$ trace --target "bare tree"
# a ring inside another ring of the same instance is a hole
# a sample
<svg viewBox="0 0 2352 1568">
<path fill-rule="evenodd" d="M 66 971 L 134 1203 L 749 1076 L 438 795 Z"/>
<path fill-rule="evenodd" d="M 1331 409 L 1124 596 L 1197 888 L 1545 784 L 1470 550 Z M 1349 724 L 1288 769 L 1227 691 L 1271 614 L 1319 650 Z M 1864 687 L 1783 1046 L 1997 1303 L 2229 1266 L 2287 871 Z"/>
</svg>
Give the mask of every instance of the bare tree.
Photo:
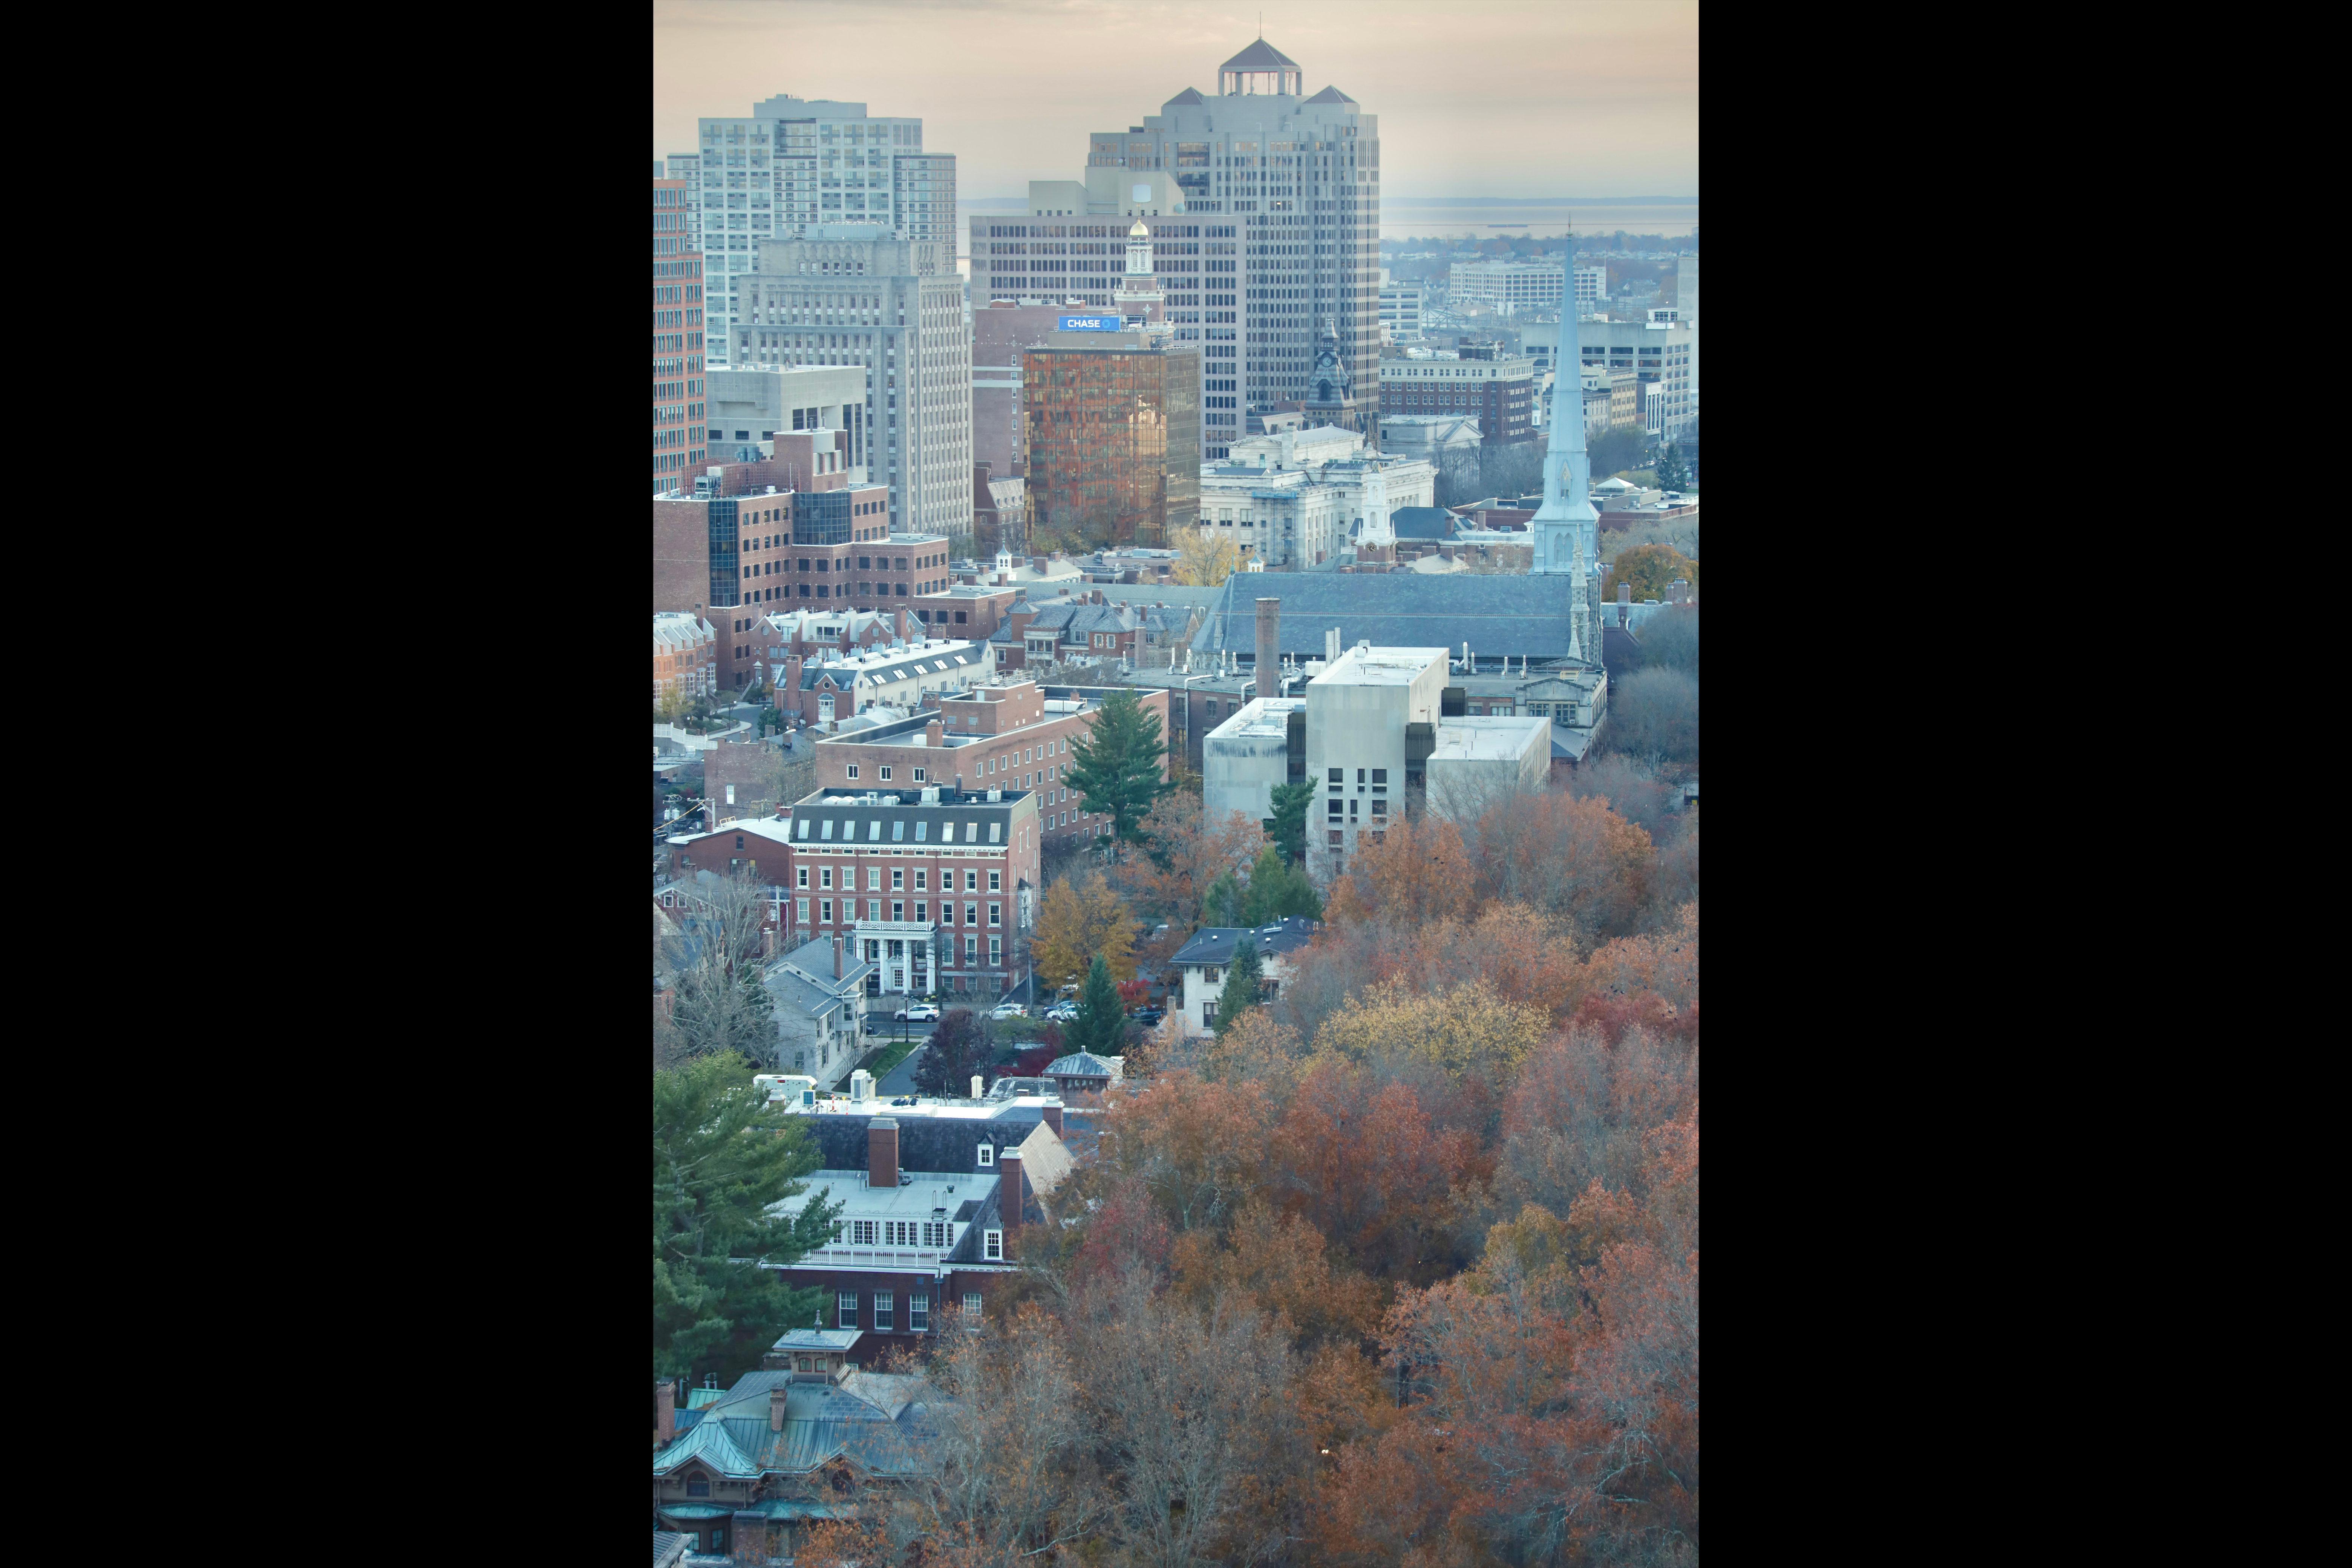
<svg viewBox="0 0 2352 1568">
<path fill-rule="evenodd" d="M 656 1021 L 656 1059 L 666 1064 L 730 1049 L 761 1065 L 774 1062 L 778 1042 L 771 998 L 761 984 L 763 932 L 771 907 L 755 867 L 745 866 L 725 875 L 705 870 L 676 886 L 680 906 L 668 911 L 677 929 L 661 941 L 660 964 L 670 974 L 676 996 L 667 1021 Z"/>
<path fill-rule="evenodd" d="M 1644 668 L 1612 686 L 1611 705 L 1602 737 L 1609 750 L 1643 763 L 1654 771 L 1679 777 L 1698 765 L 1699 684 L 1696 676 L 1678 669 Z"/>
</svg>

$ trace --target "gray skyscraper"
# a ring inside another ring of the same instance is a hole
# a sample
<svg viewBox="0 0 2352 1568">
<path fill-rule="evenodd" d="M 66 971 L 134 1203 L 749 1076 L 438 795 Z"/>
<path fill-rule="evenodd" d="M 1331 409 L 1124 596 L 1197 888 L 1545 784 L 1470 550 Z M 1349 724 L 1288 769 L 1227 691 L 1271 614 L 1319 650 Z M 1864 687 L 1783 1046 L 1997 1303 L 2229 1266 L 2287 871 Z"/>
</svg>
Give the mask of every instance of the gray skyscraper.
<svg viewBox="0 0 2352 1568">
<path fill-rule="evenodd" d="M 1185 216 L 1238 245 L 1236 300 L 1230 309 L 1179 309 L 1182 280 L 1159 263 L 1181 340 L 1197 315 L 1205 342 L 1218 342 L 1222 327 L 1235 347 L 1236 409 L 1204 408 L 1203 444 L 1212 449 L 1245 433 L 1244 409 L 1308 399 L 1322 321 L 1331 317 L 1342 362 L 1357 387 L 1378 385 L 1379 310 L 1379 148 L 1377 121 L 1335 85 L 1306 96 L 1304 68 L 1261 38 L 1220 67 L 1215 98 L 1188 88 L 1139 124 L 1090 136 L 1087 168 L 1171 172 Z"/>
<path fill-rule="evenodd" d="M 700 235 L 706 259 L 708 322 L 714 355 L 726 354 L 740 317 L 740 277 L 755 269 L 759 241 L 802 238 L 812 225 L 847 223 L 876 226 L 901 240 L 953 242 L 955 192 L 954 158 L 923 152 L 921 120 L 912 117 L 870 118 L 865 103 L 803 100 L 782 95 L 756 104 L 747 118 L 705 118 L 698 121 L 698 167 L 689 171 L 677 156 L 668 160 L 675 177 L 700 178 Z"/>
</svg>

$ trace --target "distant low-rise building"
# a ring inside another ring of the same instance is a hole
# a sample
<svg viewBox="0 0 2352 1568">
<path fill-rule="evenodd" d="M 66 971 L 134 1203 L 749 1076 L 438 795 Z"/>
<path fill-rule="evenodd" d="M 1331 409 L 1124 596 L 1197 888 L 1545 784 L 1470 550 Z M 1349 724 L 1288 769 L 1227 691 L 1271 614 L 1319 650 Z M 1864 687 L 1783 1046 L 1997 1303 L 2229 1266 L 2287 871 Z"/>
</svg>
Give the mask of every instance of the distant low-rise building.
<svg viewBox="0 0 2352 1568">
<path fill-rule="evenodd" d="M 709 694 L 716 690 L 716 632 L 708 619 L 687 612 L 656 612 L 654 616 L 654 698 L 657 703 L 665 694 L 675 691 L 687 696 Z"/>
<path fill-rule="evenodd" d="M 1171 961 L 1182 976 L 1181 1015 L 1187 1036 L 1198 1037 L 1213 1032 L 1218 1008 L 1234 956 L 1244 942 L 1255 943 L 1261 966 L 1260 997 L 1267 1000 L 1278 994 L 1281 986 L 1295 976 L 1297 954 L 1310 943 L 1320 923 L 1297 917 L 1289 917 L 1256 929 L 1210 927 L 1195 932 Z"/>
</svg>

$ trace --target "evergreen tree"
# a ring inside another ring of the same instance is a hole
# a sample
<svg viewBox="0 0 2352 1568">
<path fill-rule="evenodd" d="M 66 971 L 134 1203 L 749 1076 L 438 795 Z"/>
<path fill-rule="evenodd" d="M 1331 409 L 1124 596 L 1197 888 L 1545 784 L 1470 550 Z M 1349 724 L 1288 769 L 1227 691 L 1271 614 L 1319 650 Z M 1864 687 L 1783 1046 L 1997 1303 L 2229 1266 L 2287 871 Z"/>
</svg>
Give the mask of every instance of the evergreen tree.
<svg viewBox="0 0 2352 1568">
<path fill-rule="evenodd" d="M 1072 765 L 1065 772 L 1069 785 L 1079 794 L 1086 811 L 1110 815 L 1117 838 L 1132 843 L 1141 841 L 1140 823 L 1155 803 L 1176 787 L 1165 775 L 1165 745 L 1158 715 L 1143 708 L 1132 690 L 1120 688 L 1105 700 L 1088 735 L 1071 741 Z"/>
<path fill-rule="evenodd" d="M 1685 487 L 1687 480 L 1679 447 L 1677 443 L 1668 443 L 1661 456 L 1655 471 L 1662 489 L 1679 490 Z"/>
<path fill-rule="evenodd" d="M 1262 964 L 1255 932 L 1244 932 L 1237 940 L 1224 986 L 1220 996 L 1213 1028 L 1221 1040 L 1244 1011 L 1258 1004 Z"/>
<path fill-rule="evenodd" d="M 1310 781 L 1297 784 L 1274 785 L 1272 792 L 1273 815 L 1267 824 L 1267 834 L 1280 850 L 1286 863 L 1296 868 L 1303 862 L 1307 814 L 1316 794 L 1315 784 Z"/>
<path fill-rule="evenodd" d="M 1237 926 L 1243 923 L 1242 909 L 1244 894 L 1234 873 L 1229 870 L 1220 874 L 1203 897 L 1202 920 L 1208 926 Z"/>
<path fill-rule="evenodd" d="M 809 1202 L 796 1220 L 770 1215 L 770 1206 L 805 1189 L 797 1179 L 818 1168 L 822 1159 L 803 1121 L 770 1106 L 752 1083 L 752 1065 L 733 1052 L 715 1052 L 653 1074 L 654 1366 L 656 1377 L 715 1373 L 723 1384 L 757 1366 L 761 1352 L 785 1330 L 811 1322 L 822 1305 L 822 1291 L 784 1288 L 780 1275 L 756 1262 L 792 1264 L 829 1238 L 838 1203 Z"/>
<path fill-rule="evenodd" d="M 1268 845 L 1250 868 L 1248 888 L 1240 901 L 1238 924 L 1257 927 L 1291 916 L 1319 920 L 1322 904 L 1305 871 L 1286 864 L 1274 846 Z"/>
<path fill-rule="evenodd" d="M 1097 953 L 1088 969 L 1080 995 L 1078 1016 L 1064 1031 L 1064 1044 L 1069 1055 L 1083 1051 L 1100 1056 L 1119 1055 L 1124 1034 L 1125 1017 L 1117 985 L 1104 959 Z"/>
</svg>

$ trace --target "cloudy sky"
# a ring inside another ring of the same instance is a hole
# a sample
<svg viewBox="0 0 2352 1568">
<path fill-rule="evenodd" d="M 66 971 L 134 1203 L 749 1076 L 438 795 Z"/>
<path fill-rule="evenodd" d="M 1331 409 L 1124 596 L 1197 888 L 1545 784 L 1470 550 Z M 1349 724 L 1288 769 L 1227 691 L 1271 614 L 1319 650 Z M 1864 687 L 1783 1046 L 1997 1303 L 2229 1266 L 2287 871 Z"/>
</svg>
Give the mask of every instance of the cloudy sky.
<svg viewBox="0 0 2352 1568">
<path fill-rule="evenodd" d="M 1135 124 L 1188 85 L 1213 94 L 1217 67 L 1257 36 L 1259 5 L 1128 0 L 655 0 L 652 156 L 691 150 L 698 116 L 748 114 L 753 102 L 779 93 L 867 102 L 870 113 L 922 117 L 925 150 L 956 153 L 960 197 L 1024 196 L 1030 178 L 1078 179 L 1089 132 Z M 1698 5 L 1682 0 L 1265 0 L 1264 36 L 1304 68 L 1309 93 L 1335 84 L 1381 121 L 1384 193 L 1392 196 L 1696 197 L 1698 193 Z"/>
</svg>

